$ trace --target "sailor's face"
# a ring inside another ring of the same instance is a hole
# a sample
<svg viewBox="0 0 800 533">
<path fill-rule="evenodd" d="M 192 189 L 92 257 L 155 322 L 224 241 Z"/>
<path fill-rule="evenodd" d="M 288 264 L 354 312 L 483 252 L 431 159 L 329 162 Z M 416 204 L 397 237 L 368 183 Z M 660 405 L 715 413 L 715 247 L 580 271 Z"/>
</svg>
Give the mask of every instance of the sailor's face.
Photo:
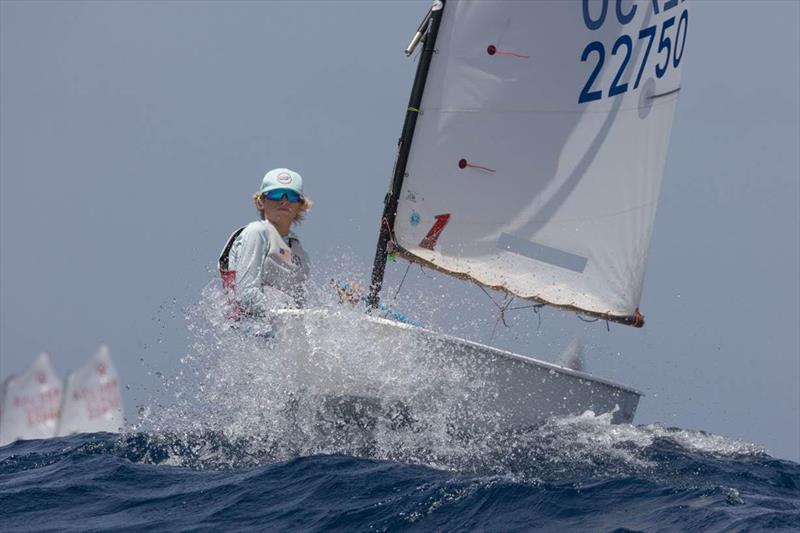
<svg viewBox="0 0 800 533">
<path fill-rule="evenodd" d="M 291 224 L 299 214 L 301 207 L 301 202 L 290 202 L 285 196 L 280 200 L 271 200 L 265 197 L 263 199 L 266 217 L 269 221 L 275 225 L 282 226 Z"/>
</svg>

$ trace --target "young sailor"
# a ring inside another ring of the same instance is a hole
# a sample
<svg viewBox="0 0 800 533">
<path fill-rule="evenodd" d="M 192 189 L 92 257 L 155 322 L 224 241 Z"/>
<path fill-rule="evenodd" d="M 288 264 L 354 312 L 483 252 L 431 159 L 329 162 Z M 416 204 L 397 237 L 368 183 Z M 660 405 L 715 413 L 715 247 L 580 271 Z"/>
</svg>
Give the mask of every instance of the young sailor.
<svg viewBox="0 0 800 533">
<path fill-rule="evenodd" d="M 299 173 L 286 168 L 279 168 L 268 171 L 264 177 L 259 191 L 252 197 L 261 218 L 234 232 L 228 240 L 219 259 L 220 274 L 231 301 L 231 314 L 234 319 L 266 317 L 271 309 L 287 307 L 302 307 L 305 299 L 305 284 L 309 271 L 308 259 L 297 237 L 291 230 L 293 224 L 300 222 L 311 206 L 311 202 L 303 193 L 303 181 Z"/>
</svg>

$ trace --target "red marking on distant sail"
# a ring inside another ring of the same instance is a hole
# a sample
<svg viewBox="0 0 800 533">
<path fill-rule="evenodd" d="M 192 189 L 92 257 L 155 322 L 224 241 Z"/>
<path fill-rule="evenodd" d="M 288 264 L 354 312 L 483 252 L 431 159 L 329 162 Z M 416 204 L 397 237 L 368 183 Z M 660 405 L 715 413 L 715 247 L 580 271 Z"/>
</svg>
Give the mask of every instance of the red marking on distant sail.
<svg viewBox="0 0 800 533">
<path fill-rule="evenodd" d="M 433 250 L 442 231 L 449 221 L 450 215 L 449 213 L 447 214 L 441 214 L 435 216 L 436 221 L 427 234 L 422 240 L 419 245 L 419 247 L 431 250 Z"/>
</svg>

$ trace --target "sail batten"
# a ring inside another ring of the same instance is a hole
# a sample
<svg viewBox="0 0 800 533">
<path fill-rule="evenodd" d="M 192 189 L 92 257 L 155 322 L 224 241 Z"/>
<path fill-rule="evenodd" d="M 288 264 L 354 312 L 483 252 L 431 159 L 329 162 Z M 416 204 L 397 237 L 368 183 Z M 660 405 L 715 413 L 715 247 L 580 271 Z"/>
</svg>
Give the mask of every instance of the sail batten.
<svg viewBox="0 0 800 533">
<path fill-rule="evenodd" d="M 688 2 L 680 2 L 668 11 L 654 8 L 652 2 L 634 2 L 625 9 L 600 10 L 608 1 L 562 1 L 520 2 L 505 0 L 469 2 L 449 0 L 441 16 L 436 53 L 431 61 L 393 225 L 395 239 L 404 256 L 447 273 L 525 298 L 594 316 L 636 324 L 651 235 L 676 100 L 688 26 Z"/>
</svg>

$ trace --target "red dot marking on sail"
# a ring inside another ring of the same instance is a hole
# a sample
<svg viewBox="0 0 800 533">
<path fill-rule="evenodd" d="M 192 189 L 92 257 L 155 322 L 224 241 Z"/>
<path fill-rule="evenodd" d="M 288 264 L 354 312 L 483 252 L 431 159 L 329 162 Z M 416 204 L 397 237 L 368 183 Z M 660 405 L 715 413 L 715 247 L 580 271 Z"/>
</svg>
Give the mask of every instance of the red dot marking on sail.
<svg viewBox="0 0 800 533">
<path fill-rule="evenodd" d="M 506 51 L 498 50 L 495 45 L 489 45 L 487 48 L 487 53 L 492 56 L 497 55 L 501 55 L 513 57 L 521 59 L 528 59 L 529 57 L 528 55 L 514 52 L 510 51 Z"/>
<path fill-rule="evenodd" d="M 496 171 L 487 167 L 479 165 L 469 163 L 467 160 L 463 158 L 459 160 L 458 165 L 460 169 L 464 169 L 468 167 L 480 169 L 491 173 L 495 173 Z"/>
</svg>

